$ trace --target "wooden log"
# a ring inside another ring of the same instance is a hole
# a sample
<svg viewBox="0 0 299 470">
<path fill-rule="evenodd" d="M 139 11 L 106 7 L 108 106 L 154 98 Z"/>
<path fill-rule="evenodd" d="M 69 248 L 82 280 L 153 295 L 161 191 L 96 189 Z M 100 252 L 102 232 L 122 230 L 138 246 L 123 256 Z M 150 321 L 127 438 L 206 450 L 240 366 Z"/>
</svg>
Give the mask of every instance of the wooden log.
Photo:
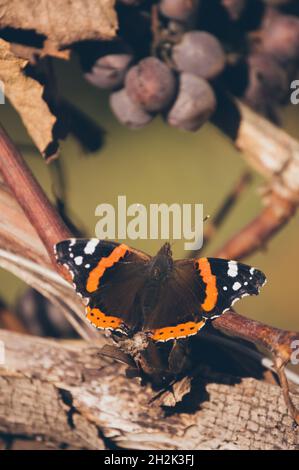
<svg viewBox="0 0 299 470">
<path fill-rule="evenodd" d="M 209 378 L 198 378 L 191 392 L 177 408 L 162 408 L 157 401 L 150 402 L 153 392 L 150 386 L 142 386 L 139 379 L 128 379 L 124 373 L 124 366 L 116 364 L 99 354 L 99 349 L 103 342 L 103 337 L 96 343 L 87 343 L 80 340 L 73 342 L 56 341 L 1 331 L 0 340 L 4 342 L 6 354 L 5 363 L 0 370 L 0 432 L 27 437 L 35 437 L 56 443 L 57 447 L 70 447 L 92 449 L 114 448 L 141 449 L 299 449 L 299 431 L 292 427 L 292 420 L 288 412 L 279 386 L 249 378 L 240 380 L 236 377 L 212 373 Z M 299 403 L 298 396 L 294 400 Z"/>
</svg>

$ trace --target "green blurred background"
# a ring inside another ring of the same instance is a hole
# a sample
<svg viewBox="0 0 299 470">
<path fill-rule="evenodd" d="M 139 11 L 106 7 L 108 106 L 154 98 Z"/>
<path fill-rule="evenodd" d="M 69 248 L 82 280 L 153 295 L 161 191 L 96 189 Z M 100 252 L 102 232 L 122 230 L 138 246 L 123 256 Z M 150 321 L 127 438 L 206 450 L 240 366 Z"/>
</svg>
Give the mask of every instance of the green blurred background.
<svg viewBox="0 0 299 470">
<path fill-rule="evenodd" d="M 108 104 L 108 96 L 84 81 L 76 60 L 70 62 L 56 61 L 55 66 L 59 89 L 62 95 L 96 121 L 105 131 L 105 145 L 96 153 L 86 154 L 74 138 L 68 137 L 61 145 L 60 162 L 66 176 L 66 202 L 69 215 L 86 236 L 93 237 L 97 219 L 94 213 L 97 205 L 104 202 L 116 205 L 118 195 L 127 195 L 127 205 L 138 202 L 147 205 L 151 203 L 204 203 L 204 213 L 213 215 L 225 197 L 247 166 L 227 138 L 209 123 L 195 134 L 181 132 L 170 128 L 159 117 L 141 131 L 131 131 L 121 126 L 111 114 Z M 277 327 L 299 330 L 298 287 L 299 248 L 298 215 L 269 243 L 266 250 L 245 260 L 265 271 L 269 282 L 258 297 L 242 299 L 236 306 L 237 312 Z M 31 142 L 16 112 L 7 104 L 0 106 L 1 122 L 22 151 L 29 165 L 47 193 L 53 200 L 53 172 L 50 165 L 46 165 L 41 156 L 30 146 Z M 253 183 L 243 195 L 205 253 L 209 255 L 227 239 L 259 212 L 261 204 L 257 191 L 263 184 L 262 178 L 255 174 Z M 0 297 L 13 306 L 16 299 L 27 287 L 9 273 L 0 270 Z M 299 139 L 299 105 L 282 110 L 284 127 L 295 137 Z M 138 240 L 132 244 L 154 255 L 162 242 Z M 186 257 L 182 242 L 177 241 L 173 248 L 175 257 Z"/>
</svg>

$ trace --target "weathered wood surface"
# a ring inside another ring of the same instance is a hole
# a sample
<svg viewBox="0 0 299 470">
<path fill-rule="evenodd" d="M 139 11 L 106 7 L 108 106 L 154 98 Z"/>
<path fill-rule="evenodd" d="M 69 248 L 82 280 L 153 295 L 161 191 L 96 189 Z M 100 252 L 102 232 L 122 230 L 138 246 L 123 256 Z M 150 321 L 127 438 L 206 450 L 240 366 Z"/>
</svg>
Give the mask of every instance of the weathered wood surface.
<svg viewBox="0 0 299 470">
<path fill-rule="evenodd" d="M 157 402 L 149 403 L 154 394 L 149 386 L 141 386 L 139 379 L 126 379 L 123 366 L 99 355 L 99 347 L 107 340 L 102 336 L 97 344 L 80 341 L 69 343 L 37 338 L 8 332 L 1 330 L 0 339 L 5 343 L 6 361 L 0 369 L 0 433 L 29 437 L 39 437 L 63 447 L 98 449 L 117 447 L 129 449 L 299 449 L 299 431 L 292 428 L 292 420 L 289 416 L 279 386 L 249 378 L 240 380 L 224 375 L 214 375 L 204 382 L 198 379 L 192 391 L 177 408 L 162 408 Z M 298 395 L 294 401 L 299 404 Z"/>
</svg>

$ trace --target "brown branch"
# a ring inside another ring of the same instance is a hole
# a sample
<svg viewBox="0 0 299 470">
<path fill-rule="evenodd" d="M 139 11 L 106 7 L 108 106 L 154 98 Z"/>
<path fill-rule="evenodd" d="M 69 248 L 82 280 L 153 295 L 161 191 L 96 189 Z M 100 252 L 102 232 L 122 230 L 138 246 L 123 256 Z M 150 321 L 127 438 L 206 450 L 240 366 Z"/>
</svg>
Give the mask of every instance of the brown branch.
<svg viewBox="0 0 299 470">
<path fill-rule="evenodd" d="M 213 321 L 213 326 L 217 329 L 230 335 L 236 336 L 252 342 L 265 348 L 279 358 L 283 365 L 290 361 L 290 357 L 294 351 L 291 346 L 292 342 L 299 339 L 299 333 L 283 330 L 262 324 L 262 323 L 251 319 L 245 318 L 233 311 L 228 311 L 222 316 Z"/>
<path fill-rule="evenodd" d="M 25 163 L 22 157 L 2 127 L 0 129 L 0 170 L 7 185 L 11 190 L 41 239 L 54 265 L 57 266 L 54 256 L 53 245 L 59 241 L 71 236 L 70 232 L 61 220 L 56 211 L 50 203 L 44 192 Z"/>
<path fill-rule="evenodd" d="M 238 180 L 226 197 L 209 223 L 205 231 L 203 239 L 203 248 L 206 249 L 207 245 L 212 239 L 215 235 L 217 230 L 219 230 L 222 225 L 242 194 L 248 187 L 252 180 L 252 175 L 250 171 L 245 171 Z M 202 252 L 202 249 L 190 252 L 190 258 L 195 258 L 199 257 Z"/>
<path fill-rule="evenodd" d="M 220 92 L 218 97 L 220 101 L 217 111 L 214 117 L 214 123 L 227 135 L 231 138 L 233 143 L 242 153 L 240 153 L 248 162 L 254 168 L 269 181 L 265 199 L 266 206 L 258 216 L 238 233 L 231 238 L 215 255 L 226 258 L 239 259 L 254 253 L 257 249 L 263 248 L 272 237 L 282 228 L 286 225 L 297 209 L 299 201 L 299 141 L 289 136 L 287 132 L 279 128 L 240 102 Z"/>
<path fill-rule="evenodd" d="M 237 337 L 242 338 L 255 344 L 264 347 L 274 355 L 274 366 L 278 376 L 282 389 L 285 401 L 295 422 L 299 425 L 299 413 L 292 401 L 290 397 L 288 381 L 285 374 L 285 367 L 290 361 L 293 352 L 292 343 L 299 340 L 299 333 L 287 331 L 271 327 L 250 319 L 247 319 L 233 311 L 229 311 L 220 317 L 214 320 L 213 326 L 223 332 Z"/>
<path fill-rule="evenodd" d="M 285 199 L 297 202 L 299 201 L 299 142 L 290 136 L 287 132 L 273 124 L 242 103 L 224 94 L 218 94 L 219 105 L 212 121 L 229 137 L 240 152 L 240 156 L 244 157 L 250 165 L 254 168 L 269 181 L 270 189 Z"/>
<path fill-rule="evenodd" d="M 219 228 L 232 209 L 239 198 L 248 187 L 248 186 L 252 181 L 252 173 L 246 170 L 240 177 L 229 193 L 225 198 L 223 202 L 218 210 L 212 220 L 211 233 L 206 233 L 204 239 L 205 243 L 209 242 L 213 235 L 214 231 Z"/>
<path fill-rule="evenodd" d="M 37 233 L 28 220 L 25 214 L 5 185 L 0 182 L 0 211 L 1 215 L 0 222 L 0 266 L 9 271 L 40 292 L 62 311 L 79 334 L 84 338 L 96 338 L 97 332 L 90 325 L 84 322 L 85 318 L 83 314 L 83 306 L 81 302 L 70 285 L 63 280 L 55 271 L 48 255 Z"/>
<path fill-rule="evenodd" d="M 236 234 L 219 249 L 214 255 L 218 257 L 230 259 L 241 259 L 254 253 L 259 249 L 263 249 L 272 237 L 287 224 L 291 217 L 295 214 L 297 207 L 297 203 L 283 198 L 279 194 L 272 193 L 268 200 L 267 205 L 258 216 Z"/>
</svg>

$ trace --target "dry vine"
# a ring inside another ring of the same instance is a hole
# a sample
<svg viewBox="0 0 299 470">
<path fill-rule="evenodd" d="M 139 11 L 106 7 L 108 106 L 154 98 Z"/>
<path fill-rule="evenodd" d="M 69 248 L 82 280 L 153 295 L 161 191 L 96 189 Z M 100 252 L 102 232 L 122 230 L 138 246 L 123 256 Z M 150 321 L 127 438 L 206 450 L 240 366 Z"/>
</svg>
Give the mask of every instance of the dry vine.
<svg viewBox="0 0 299 470">
<path fill-rule="evenodd" d="M 83 318 L 81 305 L 67 283 L 55 273 L 57 267 L 52 255 L 52 245 L 70 234 L 48 201 L 6 133 L 2 129 L 0 139 L 1 150 L 0 157 L 0 168 L 5 182 L 1 185 L 0 200 L 2 217 L 1 232 L 1 266 L 13 272 L 47 296 L 66 314 L 77 330 L 85 339 L 93 338 L 95 351 L 99 351 L 97 341 L 103 346 L 103 338 L 95 339 L 95 332 L 86 327 Z M 279 445 L 274 438 L 267 444 L 265 435 L 270 429 L 262 427 L 259 445 L 253 438 L 251 427 L 257 427 L 255 419 L 248 415 L 245 434 L 239 439 L 236 435 L 241 432 L 238 424 L 231 435 L 226 426 L 222 437 L 210 437 L 199 431 L 201 424 L 197 424 L 199 417 L 206 414 L 207 421 L 217 414 L 217 408 L 206 410 L 204 398 L 201 404 L 202 408 L 186 421 L 185 415 L 175 414 L 169 419 L 170 423 L 162 431 L 157 423 L 162 413 L 159 400 L 155 400 L 154 415 L 148 413 L 149 424 L 155 437 L 153 441 L 138 431 L 139 441 L 134 432 L 130 438 L 119 440 L 112 431 L 114 418 L 111 418 L 111 428 L 103 423 L 93 408 L 98 399 L 97 409 L 101 406 L 101 391 L 94 389 L 91 403 L 81 405 L 76 390 L 82 392 L 83 385 L 80 381 L 70 387 L 67 379 L 60 390 L 61 379 L 56 378 L 48 384 L 53 394 L 57 393 L 57 406 L 62 407 L 68 406 L 63 397 L 68 391 L 71 395 L 71 413 L 76 410 L 86 426 L 86 418 L 91 433 L 100 431 L 115 444 L 125 447 L 167 448 L 174 441 L 171 429 L 172 420 L 182 429 L 181 436 L 173 445 L 180 449 L 187 446 L 187 437 L 191 421 L 197 420 L 193 431 L 196 435 L 190 442 L 191 448 L 205 448 L 205 440 L 209 447 L 226 448 L 231 440 L 233 448 L 260 448 L 275 447 L 294 448 L 298 445 L 297 432 L 291 429 L 289 417 L 278 439 Z M 274 364 L 282 386 L 285 400 L 294 419 L 298 421 L 298 414 L 290 398 L 284 367 L 289 362 L 292 351 L 291 341 L 298 338 L 298 334 L 279 330 L 242 317 L 231 310 L 213 322 L 213 327 L 230 335 L 234 335 L 264 346 L 274 354 Z M 268 240 L 289 218 L 294 212 L 296 206 L 295 199 L 287 199 L 277 195 L 273 186 L 271 192 L 277 204 L 266 207 L 258 217 L 238 234 L 221 251 L 221 256 L 231 256 L 239 258 L 258 249 L 255 233 L 258 229 L 263 241 Z M 24 366 L 16 365 L 18 361 L 15 351 L 9 347 L 11 333 L 1 335 L 8 347 L 8 365 L 0 373 L 10 384 L 6 397 L 10 392 L 12 386 L 17 388 L 24 385 Z M 242 381 L 235 391 L 240 408 L 251 406 L 239 401 L 241 395 L 261 393 L 261 397 L 269 392 L 267 387 L 271 386 L 271 396 L 280 396 L 276 385 L 271 385 L 251 379 L 251 381 Z M 208 381 L 204 380 L 205 372 L 201 370 L 200 375 L 211 395 L 224 393 L 227 401 L 232 391 L 231 385 L 218 385 L 217 381 L 229 380 L 223 372 L 215 379 L 211 370 L 207 371 Z M 172 406 L 190 391 L 190 383 L 178 382 L 172 391 L 163 395 L 161 402 Z M 140 413 L 152 394 L 149 388 L 141 388 L 138 382 L 124 378 L 122 365 L 120 381 L 125 381 L 128 392 L 132 386 L 141 401 L 145 399 L 142 406 L 138 404 Z M 99 360 L 101 364 L 99 372 L 94 375 L 104 381 L 101 370 L 105 370 L 105 377 L 108 383 L 117 373 L 117 366 L 102 356 Z M 72 446 L 100 448 L 105 444 L 100 440 L 94 440 L 87 444 L 85 439 L 77 439 L 81 424 L 75 424 L 76 437 L 72 436 L 67 441 Z M 15 432 L 9 424 L 11 418 L 7 417 L 7 402 L 1 429 L 6 432 Z M 39 434 L 32 424 L 22 427 L 22 434 L 27 435 Z M 65 370 L 59 369 L 61 361 L 51 363 L 51 370 L 60 375 L 68 375 Z M 40 349 L 40 356 L 45 360 L 52 348 L 51 341 L 44 345 L 47 351 L 44 356 Z M 18 339 L 18 343 L 33 347 L 32 340 Z M 61 355 L 68 354 L 68 345 L 59 345 Z M 95 384 L 93 376 L 87 395 L 91 401 L 91 390 Z M 285 409 L 279 405 L 282 414 L 278 414 L 276 424 L 285 414 Z M 72 370 L 77 368 L 75 355 L 70 366 Z M 45 385 L 42 373 L 37 387 Z M 15 412 L 15 404 L 11 403 L 8 407 L 11 413 Z M 124 429 L 120 421 L 118 431 L 123 435 Z M 226 412 L 221 411 L 223 417 L 218 419 L 227 420 Z M 44 431 L 48 439 L 52 439 L 53 435 Z M 32 367 L 33 377 L 36 372 L 34 363 Z M 42 344 L 39 340 L 35 348 L 40 348 Z M 238 419 L 234 411 L 231 419 Z M 26 405 L 32 406 L 32 398 Z M 66 430 L 62 427 L 62 432 L 65 436 Z M 243 141 L 248 142 L 243 133 Z M 88 349 L 92 346 L 79 346 Z M 132 428 L 134 421 L 129 419 Z M 85 349 L 83 355 L 87 358 Z"/>
</svg>

